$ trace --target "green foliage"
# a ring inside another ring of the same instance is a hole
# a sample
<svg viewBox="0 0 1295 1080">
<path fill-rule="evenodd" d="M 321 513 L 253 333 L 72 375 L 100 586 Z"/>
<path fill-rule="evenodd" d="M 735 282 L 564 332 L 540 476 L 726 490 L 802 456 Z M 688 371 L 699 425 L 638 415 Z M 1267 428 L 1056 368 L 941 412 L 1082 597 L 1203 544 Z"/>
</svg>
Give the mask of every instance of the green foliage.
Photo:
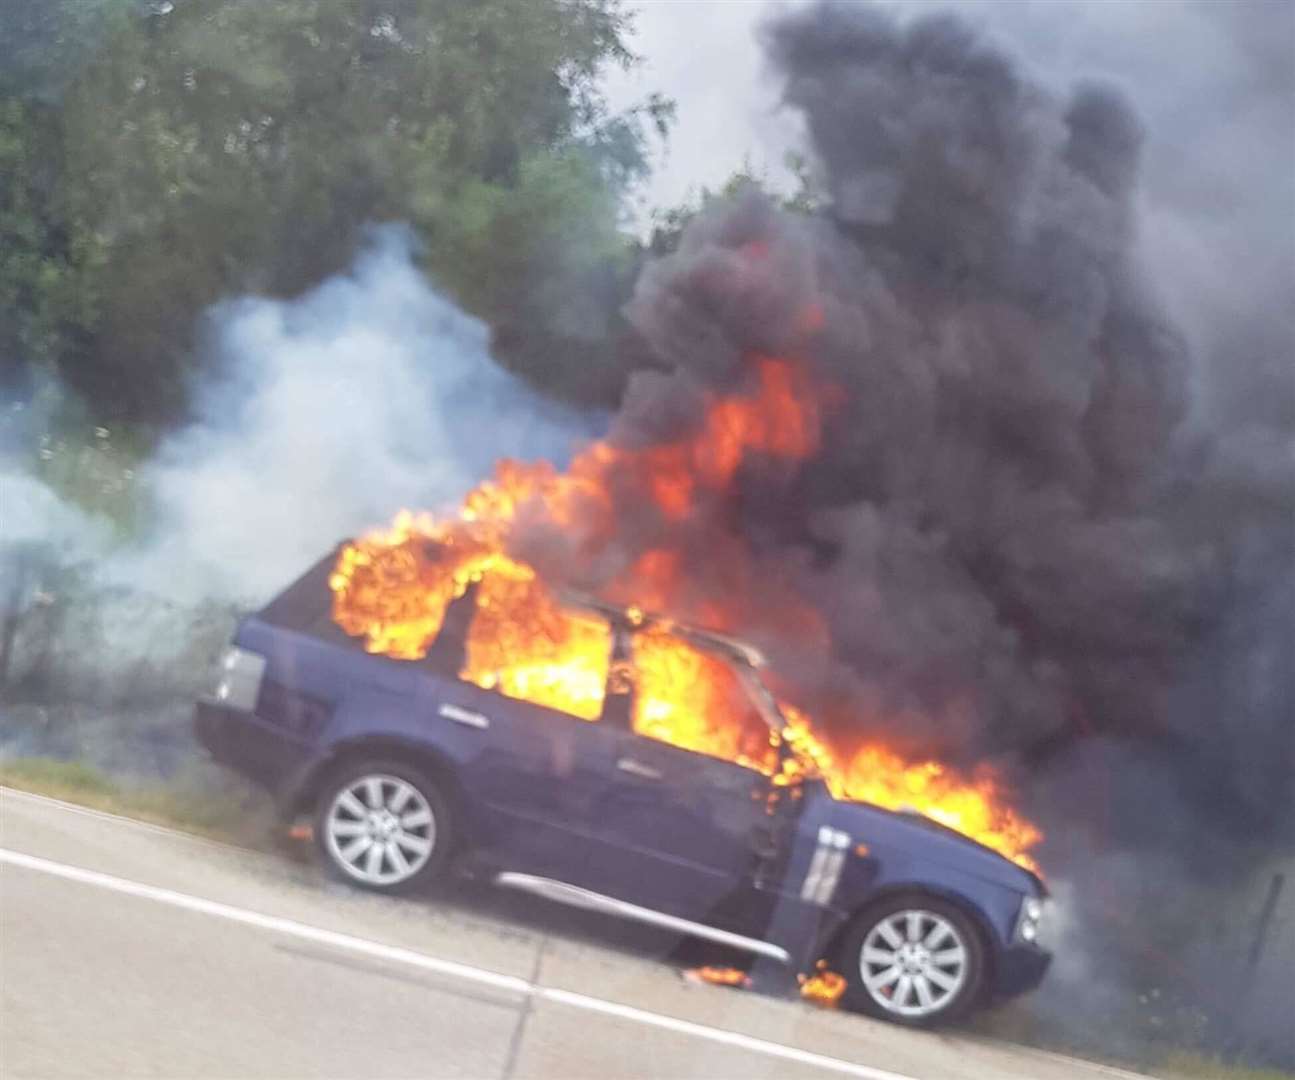
<svg viewBox="0 0 1295 1080">
<path fill-rule="evenodd" d="M 0 764 L 0 783 L 24 790 L 46 793 L 54 797 L 78 801 L 83 799 L 102 800 L 117 794 L 117 785 L 101 771 L 81 761 L 63 761 L 38 757 L 13 758 Z"/>
<path fill-rule="evenodd" d="M 448 200 L 413 218 L 428 238 L 428 262 L 436 278 L 472 310 L 489 314 L 500 359 L 547 391 L 575 399 L 616 400 L 620 370 L 608 363 L 611 340 L 622 326 L 619 310 L 632 289 L 633 265 L 625 240 L 616 229 L 617 202 L 612 191 L 599 180 L 596 160 L 580 148 L 562 155 L 532 155 L 520 162 L 514 182 L 507 188 L 477 180 L 459 186 Z"/>
<path fill-rule="evenodd" d="M 113 26 L 143 7 L 137 0 L 0 0 L 0 92 L 35 99 L 55 99 L 83 62 Z"/>
<path fill-rule="evenodd" d="M 74 273 L 64 231 L 53 206 L 59 153 L 57 119 L 47 106 L 14 98 L 0 98 L 0 314 L 0 372 L 17 370 L 20 356 L 31 367 L 49 367 L 59 355 L 62 342 L 76 332 L 78 320 L 85 308 L 71 284 Z"/>
<path fill-rule="evenodd" d="M 137 482 L 138 467 L 143 455 L 138 436 L 123 428 L 113 429 L 97 426 L 82 430 L 68 426 L 61 434 L 51 433 L 40 436 L 37 446 L 38 465 L 32 472 L 56 494 L 114 528 L 114 535 L 125 537 L 134 533 L 143 514 L 142 495 Z"/>
<path fill-rule="evenodd" d="M 647 131 L 666 132 L 673 105 L 656 96 L 628 114 L 611 114 L 598 87 L 603 69 L 635 61 L 624 44 L 627 20 L 616 0 L 188 0 L 160 16 L 99 19 L 103 41 L 64 90 L 58 106 L 39 109 L 13 95 L 0 101 L 0 169 L 11 164 L 13 179 L 0 192 L 0 271 L 0 319 L 19 311 L 20 330 L 0 346 L 23 367 L 53 369 L 105 417 L 157 424 L 181 417 L 199 353 L 199 314 L 217 299 L 245 291 L 291 296 L 346 265 L 370 222 L 410 220 L 425 240 L 427 270 L 459 301 L 496 328 L 504 359 L 539 382 L 589 394 L 600 378 L 586 370 L 619 327 L 617 311 L 628 290 L 626 245 L 617 231 L 624 188 L 644 172 Z M 97 0 L 102 11 L 125 11 L 124 0 Z"/>
<path fill-rule="evenodd" d="M 33 477 L 61 499 L 87 513 L 119 539 L 134 535 L 146 517 L 145 492 L 137 479 L 150 448 L 148 434 L 126 425 L 103 426 L 96 421 L 81 402 L 62 393 L 51 379 L 40 377 L 25 399 L 0 408 L 0 471 Z"/>
<path fill-rule="evenodd" d="M 1261 1068 L 1226 1062 L 1216 1057 L 1210 1057 L 1184 1052 L 1172 1052 L 1157 1066 L 1157 1073 L 1174 1080 L 1292 1080 L 1293 1073 L 1273 1068 Z"/>
</svg>

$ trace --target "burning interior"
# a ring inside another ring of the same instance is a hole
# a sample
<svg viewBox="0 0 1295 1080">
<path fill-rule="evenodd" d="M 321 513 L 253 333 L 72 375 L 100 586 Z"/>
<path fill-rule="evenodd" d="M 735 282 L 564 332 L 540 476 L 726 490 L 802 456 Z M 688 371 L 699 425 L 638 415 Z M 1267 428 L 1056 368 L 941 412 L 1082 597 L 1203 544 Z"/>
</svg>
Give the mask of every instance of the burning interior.
<svg viewBox="0 0 1295 1080">
<path fill-rule="evenodd" d="M 638 674 L 633 730 L 684 748 L 738 762 L 771 774 L 791 761 L 812 763 L 838 797 L 922 813 L 1032 869 L 1041 831 L 1016 809 L 1002 781 L 985 769 L 968 776 L 941 761 L 910 758 L 883 742 L 834 739 L 798 701 L 796 679 L 782 672 L 773 684 L 783 722 L 781 736 L 748 722 L 750 705 L 732 666 L 664 621 L 645 618 L 644 609 L 683 613 L 718 633 L 741 632 L 753 605 L 777 598 L 776 621 L 823 641 L 815 611 L 765 574 L 749 547 L 723 524 L 747 463 L 788 471 L 817 448 L 823 407 L 832 396 L 792 359 L 749 357 L 741 382 L 724 393 L 705 392 L 703 412 L 675 439 L 643 446 L 623 445 L 614 436 L 593 442 L 562 473 L 547 463 L 499 462 L 494 476 L 471 491 L 456 514 L 401 513 L 392 525 L 342 547 L 330 580 L 334 622 L 371 652 L 411 661 L 427 654 L 454 599 L 474 586 L 477 612 L 467 633 L 460 676 L 483 687 L 593 721 L 600 717 L 613 644 L 607 622 L 560 600 L 564 589 L 588 590 L 641 624 L 634 659 Z M 800 751 L 795 757 L 777 754 L 781 738 Z"/>
</svg>

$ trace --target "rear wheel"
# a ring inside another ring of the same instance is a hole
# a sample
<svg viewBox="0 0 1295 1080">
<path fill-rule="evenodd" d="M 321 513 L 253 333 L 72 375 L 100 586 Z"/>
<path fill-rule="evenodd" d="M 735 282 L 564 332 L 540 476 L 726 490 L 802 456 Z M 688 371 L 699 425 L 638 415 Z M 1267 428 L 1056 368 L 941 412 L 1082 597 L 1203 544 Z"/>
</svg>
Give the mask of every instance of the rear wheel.
<svg viewBox="0 0 1295 1080">
<path fill-rule="evenodd" d="M 933 897 L 911 895 L 892 898 L 864 911 L 857 919 L 843 940 L 837 967 L 847 979 L 846 1004 L 863 1012 L 908 1026 L 926 1027 L 948 1022 L 964 1014 L 978 999 L 985 968 L 985 950 L 980 936 L 970 919 L 956 907 Z"/>
<path fill-rule="evenodd" d="M 430 779 L 417 770 L 390 761 L 370 761 L 340 768 L 324 786 L 316 809 L 315 836 L 325 864 L 342 879 L 371 890 L 389 893 L 412 892 L 429 884 L 444 866 L 449 848 L 451 822 L 448 804 Z"/>
</svg>

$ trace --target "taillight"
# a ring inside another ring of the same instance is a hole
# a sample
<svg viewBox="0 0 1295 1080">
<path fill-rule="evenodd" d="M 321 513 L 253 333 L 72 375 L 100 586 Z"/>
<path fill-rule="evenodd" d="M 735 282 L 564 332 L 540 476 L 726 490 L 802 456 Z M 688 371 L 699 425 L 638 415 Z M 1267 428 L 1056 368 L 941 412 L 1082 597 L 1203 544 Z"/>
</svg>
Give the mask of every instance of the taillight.
<svg viewBox="0 0 1295 1080">
<path fill-rule="evenodd" d="M 231 645 L 223 653 L 218 663 L 214 684 L 208 699 L 227 708 L 250 712 L 255 708 L 266 666 L 266 659 L 259 654 Z"/>
</svg>

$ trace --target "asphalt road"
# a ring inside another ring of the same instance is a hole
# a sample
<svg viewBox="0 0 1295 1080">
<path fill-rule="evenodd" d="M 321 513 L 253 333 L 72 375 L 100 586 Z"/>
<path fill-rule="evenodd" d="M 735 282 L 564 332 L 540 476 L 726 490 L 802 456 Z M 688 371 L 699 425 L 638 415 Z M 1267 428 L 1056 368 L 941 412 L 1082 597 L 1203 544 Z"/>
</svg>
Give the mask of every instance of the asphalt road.
<svg viewBox="0 0 1295 1080">
<path fill-rule="evenodd" d="M 675 943 L 481 887 L 465 888 L 435 902 L 376 898 L 331 882 L 311 867 L 0 788 L 0 1077 L 330 1078 L 441 1077 L 498 1078 L 815 1078 L 851 1076 L 872 1080 L 1037 1080 L 1130 1077 L 1134 1074 L 961 1035 L 918 1033 L 800 1003 L 686 982 L 661 958 Z"/>
</svg>

